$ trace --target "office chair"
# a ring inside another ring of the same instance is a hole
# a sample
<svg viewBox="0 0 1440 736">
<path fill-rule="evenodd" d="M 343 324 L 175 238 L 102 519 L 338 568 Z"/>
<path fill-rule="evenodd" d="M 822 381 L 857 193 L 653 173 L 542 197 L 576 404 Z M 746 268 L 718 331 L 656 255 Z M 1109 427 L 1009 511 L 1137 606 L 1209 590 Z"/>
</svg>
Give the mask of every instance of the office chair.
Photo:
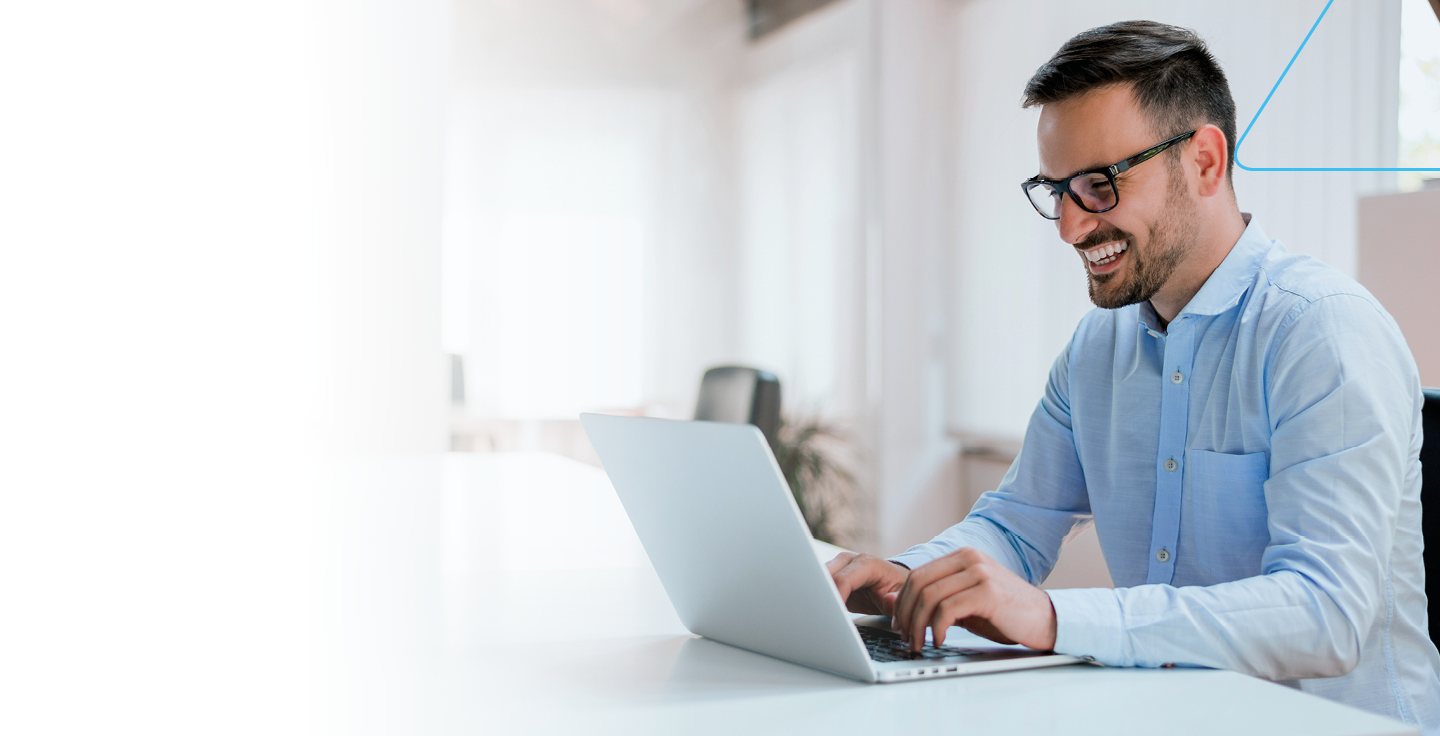
<svg viewBox="0 0 1440 736">
<path fill-rule="evenodd" d="M 702 379 L 694 419 L 701 420 L 754 424 L 760 429 L 773 450 L 777 445 L 780 422 L 781 390 L 779 380 L 771 373 L 753 368 L 738 366 L 722 366 L 707 370 Z"/>
<path fill-rule="evenodd" d="M 1423 422 L 1424 440 L 1420 455 L 1422 466 L 1422 536 L 1424 543 L 1423 561 L 1426 573 L 1425 586 L 1429 611 L 1429 631 L 1432 641 L 1440 642 L 1440 603 L 1436 603 L 1440 595 L 1440 388 L 1424 388 Z M 1436 564 L 1430 564 L 1433 559 Z"/>
</svg>

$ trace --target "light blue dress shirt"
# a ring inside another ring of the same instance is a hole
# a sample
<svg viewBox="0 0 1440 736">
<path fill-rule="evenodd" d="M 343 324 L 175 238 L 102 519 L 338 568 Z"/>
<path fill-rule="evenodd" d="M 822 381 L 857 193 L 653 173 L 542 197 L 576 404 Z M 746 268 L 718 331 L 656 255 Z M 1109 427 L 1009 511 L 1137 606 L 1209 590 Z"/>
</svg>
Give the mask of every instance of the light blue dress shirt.
<svg viewBox="0 0 1440 736">
<path fill-rule="evenodd" d="M 1067 532 L 1092 518 L 1116 589 L 1050 590 L 1057 618 L 1057 651 L 1117 666 L 1204 666 L 1253 674 L 1440 733 L 1440 656 L 1428 636 L 1421 533 L 1421 390 L 1415 363 L 1394 320 L 1361 285 L 1317 260 L 1289 253 L 1251 222 L 1228 256 L 1166 330 L 1148 302 L 1115 310 L 1095 309 L 1085 317 L 1053 367 L 1019 454 L 997 490 L 983 494 L 966 520 L 893 559 L 913 568 L 964 546 L 976 547 L 1035 584 L 1049 575 Z"/>
</svg>

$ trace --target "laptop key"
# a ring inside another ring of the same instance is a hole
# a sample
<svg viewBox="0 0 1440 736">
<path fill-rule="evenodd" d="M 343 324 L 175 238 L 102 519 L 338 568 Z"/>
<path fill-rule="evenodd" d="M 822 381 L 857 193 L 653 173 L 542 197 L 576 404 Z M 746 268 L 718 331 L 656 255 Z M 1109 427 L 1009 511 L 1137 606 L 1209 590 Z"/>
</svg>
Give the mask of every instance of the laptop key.
<svg viewBox="0 0 1440 736">
<path fill-rule="evenodd" d="M 937 659 L 978 654 L 973 650 L 954 647 L 937 647 L 933 645 L 924 645 L 919 652 L 912 652 L 907 644 L 901 640 L 896 633 L 871 627 L 857 627 L 871 657 L 879 661 L 899 661 L 923 659 Z"/>
</svg>

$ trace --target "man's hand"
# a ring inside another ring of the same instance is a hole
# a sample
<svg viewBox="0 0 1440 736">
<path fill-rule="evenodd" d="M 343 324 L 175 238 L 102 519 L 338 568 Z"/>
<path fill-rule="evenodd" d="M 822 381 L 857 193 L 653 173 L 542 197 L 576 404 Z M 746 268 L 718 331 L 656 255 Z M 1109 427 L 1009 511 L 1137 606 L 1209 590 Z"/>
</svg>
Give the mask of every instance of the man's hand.
<svg viewBox="0 0 1440 736">
<path fill-rule="evenodd" d="M 909 573 L 908 569 L 872 555 L 843 552 L 827 563 L 827 568 L 848 609 L 853 612 L 877 615 L 891 615 L 898 591 Z"/>
<path fill-rule="evenodd" d="M 991 640 L 1007 644 L 1019 643 L 1037 650 L 1053 650 L 1056 637 L 1056 620 L 1053 606 L 1047 594 L 978 550 L 968 547 L 932 561 L 912 571 L 901 588 L 892 616 L 894 623 L 914 651 L 919 651 L 925 640 L 926 627 L 932 629 L 935 646 L 943 644 L 947 628 L 954 624 Z"/>
</svg>

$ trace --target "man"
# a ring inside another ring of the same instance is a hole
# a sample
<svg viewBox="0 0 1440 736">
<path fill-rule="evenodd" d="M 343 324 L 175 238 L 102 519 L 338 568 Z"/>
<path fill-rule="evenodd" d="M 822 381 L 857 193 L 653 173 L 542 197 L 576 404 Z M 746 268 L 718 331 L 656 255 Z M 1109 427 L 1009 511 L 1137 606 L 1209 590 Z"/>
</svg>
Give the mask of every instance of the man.
<svg viewBox="0 0 1440 736">
<path fill-rule="evenodd" d="M 1086 269 L 1093 309 L 1055 362 L 1020 453 L 997 490 L 984 494 L 965 521 L 892 559 L 842 554 L 828 568 L 852 611 L 887 614 L 917 650 L 930 629 L 937 644 L 954 624 L 995 640 L 1070 654 L 1117 666 L 1201 666 L 1239 670 L 1440 732 L 1440 656 L 1428 638 L 1420 518 L 1421 393 L 1415 364 L 1394 321 L 1362 286 L 1318 261 L 1289 253 L 1239 210 L 1231 182 L 1236 113 L 1225 76 L 1199 38 L 1189 31 L 1152 22 L 1126 22 L 1087 31 L 1071 39 L 1028 81 L 1024 104 L 1041 108 L 1038 136 L 1040 174 L 1022 185 L 1040 215 L 1053 220 Z M 1117 589 L 1040 590 L 1067 533 L 1091 514 Z"/>
</svg>

